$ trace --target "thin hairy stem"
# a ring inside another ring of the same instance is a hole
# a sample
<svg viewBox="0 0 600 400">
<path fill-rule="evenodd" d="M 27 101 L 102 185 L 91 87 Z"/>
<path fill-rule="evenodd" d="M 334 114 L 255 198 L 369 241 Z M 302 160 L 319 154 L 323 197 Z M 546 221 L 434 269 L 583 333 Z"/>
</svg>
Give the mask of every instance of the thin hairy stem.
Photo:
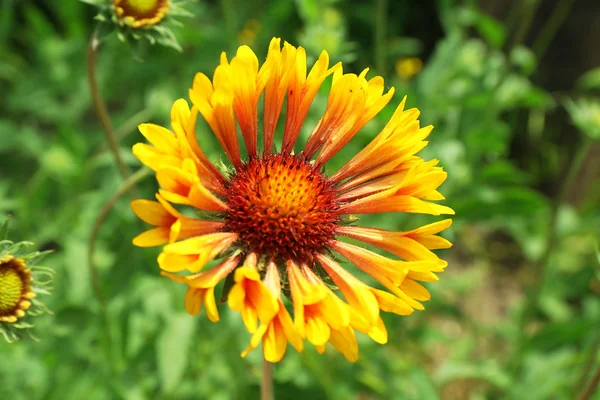
<svg viewBox="0 0 600 400">
<path fill-rule="evenodd" d="M 88 81 L 95 111 L 104 131 L 108 146 L 113 155 L 116 164 L 123 179 L 126 179 L 129 175 L 129 170 L 119 154 L 117 138 L 111 123 L 107 108 L 98 88 L 96 73 L 96 61 L 100 42 L 98 38 L 97 30 L 93 31 L 89 44 L 87 58 L 87 73 Z"/>
</svg>

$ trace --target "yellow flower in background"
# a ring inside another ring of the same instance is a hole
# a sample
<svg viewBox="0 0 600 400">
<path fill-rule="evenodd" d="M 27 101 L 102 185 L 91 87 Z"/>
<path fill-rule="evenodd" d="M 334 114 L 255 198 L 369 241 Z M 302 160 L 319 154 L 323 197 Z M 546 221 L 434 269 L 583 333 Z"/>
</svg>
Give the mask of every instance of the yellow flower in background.
<svg viewBox="0 0 600 400">
<path fill-rule="evenodd" d="M 406 80 L 410 79 L 417 74 L 422 70 L 423 64 L 422 60 L 416 57 L 406 57 L 398 60 L 395 65 L 395 69 L 396 73 L 401 79 Z"/>
<path fill-rule="evenodd" d="M 227 302 L 232 310 L 239 312 L 252 338 L 242 357 L 261 343 L 266 360 L 276 363 L 285 355 L 288 341 L 297 351 L 302 351 L 304 338 L 323 353 L 328 342 L 350 361 L 358 360 L 357 331 L 369 335 L 375 342 L 386 343 L 388 336 L 380 311 L 406 315 L 423 308 L 422 302 L 431 297 L 421 282 L 435 282 L 447 264 L 431 251 L 452 246 L 437 234 L 452 224 L 450 219 L 400 233 L 352 224 L 358 219 L 352 215 L 405 212 L 434 215 L 454 214 L 453 210 L 435 202 L 444 198 L 438 189 L 447 176 L 436 160 L 425 161 L 416 154 L 426 145 L 431 126 L 420 128 L 418 109 L 405 109 L 405 97 L 381 133 L 337 171 L 324 173 L 327 163 L 392 99 L 394 88 L 385 93 L 383 77 L 367 78 L 368 69 L 358 74 L 344 73 L 340 63 L 331 67 L 325 50 L 308 72 L 305 49 L 272 39 L 266 61 L 261 65 L 250 47 L 241 46 L 231 61 L 224 52 L 212 79 L 198 72 L 189 93 L 193 105 L 179 98 L 171 109 L 171 130 L 152 124 L 141 124 L 140 131 L 151 144 L 139 143 L 132 148 L 136 158 L 155 171 L 160 187 L 156 201 L 136 200 L 131 204 L 135 214 L 154 227 L 133 239 L 136 246 L 165 245 L 157 261 L 164 275 L 189 287 L 184 301 L 189 314 L 197 314 L 204 305 L 211 322 L 219 320 L 214 292 L 216 287 L 224 278 L 231 281 Z M 196 124 L 199 113 L 213 131 L 233 169 L 224 174 L 204 154 L 196 135 Z M 323 81 L 332 74 L 332 84 L 325 112 L 302 147 L 296 143 L 312 102 Z M 342 256 L 375 279 L 378 288 L 362 282 L 336 260 Z M 390 252 L 397 260 L 340 240 L 344 236 Z M 293 316 L 287 311 L 282 294 L 292 301 Z M 261 119 L 258 112 L 261 95 L 264 101 Z M 195 217 L 182 209 L 197 209 Z M 238 142 L 238 125 L 244 145 Z M 282 131 L 281 141 L 276 139 L 278 130 Z M 187 269 L 193 275 L 178 275 Z"/>
<path fill-rule="evenodd" d="M 261 30 L 262 27 L 259 21 L 255 19 L 250 19 L 252 20 L 247 21 L 243 28 L 238 34 L 238 42 L 242 44 L 248 45 L 252 45 L 255 41 L 257 36 Z"/>
<path fill-rule="evenodd" d="M 137 28 L 156 25 L 158 23 L 162 20 L 168 11 L 170 6 L 170 0 L 111 0 L 113 1 L 115 13 L 121 23 L 131 26 L 133 28 Z"/>
</svg>

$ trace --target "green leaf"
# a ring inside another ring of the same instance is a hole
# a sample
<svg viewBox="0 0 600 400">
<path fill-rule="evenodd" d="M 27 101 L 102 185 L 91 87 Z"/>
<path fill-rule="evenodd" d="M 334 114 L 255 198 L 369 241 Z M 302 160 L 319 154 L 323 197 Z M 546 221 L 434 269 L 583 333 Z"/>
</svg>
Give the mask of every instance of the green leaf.
<svg viewBox="0 0 600 400">
<path fill-rule="evenodd" d="M 577 81 L 577 86 L 583 90 L 589 90 L 600 89 L 600 66 L 587 72 L 580 76 L 580 77 Z"/>
<path fill-rule="evenodd" d="M 478 13 L 475 23 L 475 27 L 479 33 L 488 43 L 497 48 L 501 48 L 505 42 L 506 36 L 505 28 L 503 24 L 498 21 L 487 15 L 482 13 Z"/>
<path fill-rule="evenodd" d="M 510 59 L 512 64 L 520 68 L 522 73 L 526 75 L 532 74 L 535 70 L 537 66 L 537 61 L 534 53 L 528 48 L 524 46 L 517 46 L 510 52 Z"/>
</svg>

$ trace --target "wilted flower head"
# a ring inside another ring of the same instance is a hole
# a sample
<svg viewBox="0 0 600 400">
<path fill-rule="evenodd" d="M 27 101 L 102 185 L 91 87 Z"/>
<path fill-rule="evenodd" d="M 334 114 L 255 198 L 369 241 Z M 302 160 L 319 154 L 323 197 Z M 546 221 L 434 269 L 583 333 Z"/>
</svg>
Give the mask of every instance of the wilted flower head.
<svg viewBox="0 0 600 400">
<path fill-rule="evenodd" d="M 363 332 L 380 344 L 388 340 L 380 311 L 406 315 L 424 308 L 421 302 L 430 299 L 429 291 L 419 282 L 435 282 L 447 264 L 430 250 L 451 247 L 449 242 L 436 235 L 452 224 L 450 219 L 399 232 L 355 225 L 355 215 L 404 212 L 437 215 L 454 213 L 452 209 L 434 202 L 445 198 L 436 190 L 447 177 L 436 160 L 426 161 L 416 155 L 425 145 L 432 126 L 420 128 L 417 109 L 405 109 L 405 98 L 382 131 L 339 170 L 325 173 L 326 164 L 390 101 L 395 89 L 386 92 L 382 77 L 366 78 L 368 68 L 358 75 L 344 72 L 340 63 L 330 67 L 328 54 L 324 50 L 307 75 L 306 50 L 272 39 L 266 61 L 261 65 L 249 46 L 241 46 L 230 61 L 224 53 L 211 81 L 203 72 L 196 75 L 189 93 L 193 107 L 184 99 L 176 100 L 171 111 L 171 130 L 150 123 L 138 127 L 151 144 L 137 143 L 132 150 L 138 159 L 155 171 L 160 188 L 155 200 L 133 200 L 133 212 L 154 227 L 133 240 L 138 247 L 165 245 L 157 261 L 165 276 L 187 285 L 185 304 L 189 314 L 198 314 L 204 305 L 209 319 L 215 323 L 219 318 L 214 288 L 224 279 L 225 297 L 231 309 L 239 311 L 246 327 L 253 336 L 244 356 L 262 342 L 264 357 L 274 363 L 284 356 L 288 342 L 300 352 L 305 338 L 322 353 L 328 342 L 353 362 L 359 357 L 355 331 Z M 211 162 L 201 148 L 195 132 L 198 114 L 202 115 L 220 143 L 233 169 L 224 173 Z M 323 81 L 332 74 L 332 83 L 327 108 L 303 147 L 296 144 L 312 102 Z M 380 286 L 375 288 L 353 276 L 350 264 L 340 265 L 340 255 L 371 276 Z M 399 258 L 393 259 L 343 240 L 343 236 L 386 251 Z M 281 295 L 292 301 L 293 320 Z M 265 100 L 260 124 L 258 111 L 260 96 Z M 282 129 L 282 141 L 275 140 L 278 126 Z M 284 118 L 280 118 L 284 101 L 287 109 Z M 245 146 L 238 142 L 238 125 Z M 188 270 L 192 275 L 177 274 Z"/>
<path fill-rule="evenodd" d="M 49 294 L 49 285 L 52 279 L 53 270 L 34 265 L 45 254 L 38 252 L 24 253 L 24 249 L 32 244 L 27 242 L 14 243 L 3 239 L 0 243 L 0 332 L 8 342 L 13 342 L 20 338 L 23 331 L 33 327 L 31 318 L 48 311 L 37 296 L 41 294 Z M 29 335 L 33 337 L 29 331 Z"/>
</svg>

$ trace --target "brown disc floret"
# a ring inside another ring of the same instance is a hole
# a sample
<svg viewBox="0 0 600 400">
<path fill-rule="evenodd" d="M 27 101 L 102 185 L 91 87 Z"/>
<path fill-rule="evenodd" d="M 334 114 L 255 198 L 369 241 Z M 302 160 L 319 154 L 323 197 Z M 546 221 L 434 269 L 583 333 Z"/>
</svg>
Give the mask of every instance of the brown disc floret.
<svg viewBox="0 0 600 400">
<path fill-rule="evenodd" d="M 297 156 L 277 154 L 251 160 L 236 172 L 227 188 L 227 203 L 229 211 L 226 217 L 226 229 L 239 235 L 240 241 L 247 251 L 284 260 L 291 259 L 301 262 L 309 262 L 316 253 L 323 252 L 334 237 L 336 224 L 339 219 L 334 191 L 326 177 L 309 163 Z"/>
</svg>

